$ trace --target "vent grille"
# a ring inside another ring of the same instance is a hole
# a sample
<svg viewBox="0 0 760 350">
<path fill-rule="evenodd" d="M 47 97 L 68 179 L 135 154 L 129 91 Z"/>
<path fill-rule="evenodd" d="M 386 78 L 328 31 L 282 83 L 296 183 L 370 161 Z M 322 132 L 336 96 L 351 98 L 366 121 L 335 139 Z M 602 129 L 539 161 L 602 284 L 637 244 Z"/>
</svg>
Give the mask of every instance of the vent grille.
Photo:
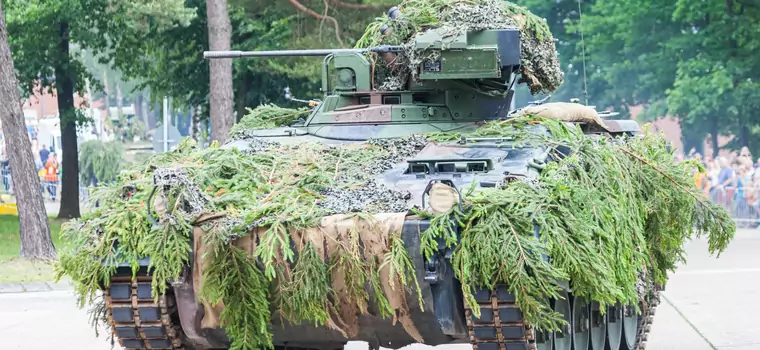
<svg viewBox="0 0 760 350">
<path fill-rule="evenodd" d="M 445 161 L 435 160 L 416 160 L 408 162 L 408 167 L 404 174 L 429 174 L 433 173 L 446 174 L 480 173 L 483 173 L 492 170 L 492 163 L 490 159 L 471 159 L 466 160 L 449 160 Z"/>
</svg>

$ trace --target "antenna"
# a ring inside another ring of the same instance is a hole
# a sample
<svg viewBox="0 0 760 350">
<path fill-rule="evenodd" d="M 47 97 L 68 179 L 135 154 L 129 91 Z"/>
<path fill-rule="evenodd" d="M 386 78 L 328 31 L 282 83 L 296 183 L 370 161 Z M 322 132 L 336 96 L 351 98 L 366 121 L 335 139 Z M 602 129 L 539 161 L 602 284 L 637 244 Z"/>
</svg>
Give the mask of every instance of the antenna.
<svg viewBox="0 0 760 350">
<path fill-rule="evenodd" d="M 583 30 L 582 15 L 581 4 L 581 0 L 577 0 L 578 5 L 580 32 L 581 36 L 582 56 L 583 68 L 582 66 L 583 72 L 584 90 L 584 94 L 585 104 L 588 105 L 588 91 L 587 82 L 586 59 L 586 54 L 584 37 Z"/>
</svg>

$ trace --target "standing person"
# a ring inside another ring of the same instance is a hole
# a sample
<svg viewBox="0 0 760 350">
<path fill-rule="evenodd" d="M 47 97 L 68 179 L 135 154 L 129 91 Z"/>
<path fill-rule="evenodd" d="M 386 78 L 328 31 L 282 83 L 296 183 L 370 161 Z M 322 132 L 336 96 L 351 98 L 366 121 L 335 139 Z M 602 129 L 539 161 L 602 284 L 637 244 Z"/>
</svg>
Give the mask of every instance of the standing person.
<svg viewBox="0 0 760 350">
<path fill-rule="evenodd" d="M 1 164 L 2 168 L 2 180 L 5 192 L 5 193 L 9 193 L 10 186 L 11 182 L 10 175 L 10 166 L 9 159 L 8 155 L 6 151 L 3 151 Z"/>
<path fill-rule="evenodd" d="M 45 178 L 47 171 L 45 166 L 41 164 L 38 169 L 38 174 L 40 187 L 43 198 L 44 199 L 45 190 L 46 186 Z"/>
<path fill-rule="evenodd" d="M 48 163 L 47 161 L 46 168 L 45 181 L 47 185 L 48 191 L 51 196 L 52 200 L 55 201 L 57 191 L 58 169 L 58 165 L 54 152 L 53 156 L 48 158 Z"/>
<path fill-rule="evenodd" d="M 708 196 L 710 192 L 711 185 L 710 184 L 710 180 L 708 176 L 708 172 L 706 168 L 705 167 L 705 171 L 699 172 L 696 168 L 696 166 L 694 170 L 695 174 L 695 178 L 696 186 L 704 191 L 706 197 L 707 196 Z"/>
<path fill-rule="evenodd" d="M 748 147 L 744 146 L 740 149 L 739 157 L 743 159 L 748 159 L 751 161 L 752 156 L 750 151 L 749 151 Z"/>
<path fill-rule="evenodd" d="M 733 184 L 735 188 L 734 196 L 733 196 L 735 207 L 733 208 L 734 214 L 737 218 L 744 219 L 748 219 L 751 213 L 748 206 L 747 194 L 746 191 L 752 186 L 747 164 L 740 164 L 738 167 L 737 176 L 734 177 Z"/>
<path fill-rule="evenodd" d="M 50 152 L 44 144 L 41 147 L 39 152 L 40 158 L 42 164 L 46 164 L 49 156 Z"/>
<path fill-rule="evenodd" d="M 725 188 L 732 183 L 734 176 L 734 171 L 730 165 L 729 160 L 721 157 L 719 160 L 719 164 L 720 168 L 718 178 L 718 182 L 717 186 L 721 188 Z"/>
</svg>

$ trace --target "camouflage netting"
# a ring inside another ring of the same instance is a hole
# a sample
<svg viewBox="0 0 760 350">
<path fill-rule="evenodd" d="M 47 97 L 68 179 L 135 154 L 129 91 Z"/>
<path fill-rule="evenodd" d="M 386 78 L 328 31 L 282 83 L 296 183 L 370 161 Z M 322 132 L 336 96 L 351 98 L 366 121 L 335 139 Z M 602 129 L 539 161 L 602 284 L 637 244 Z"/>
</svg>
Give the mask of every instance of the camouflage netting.
<svg viewBox="0 0 760 350">
<path fill-rule="evenodd" d="M 394 62 L 393 72 L 387 73 L 379 89 L 386 90 L 402 89 L 409 78 L 415 79 L 417 70 L 424 58 L 415 56 L 413 44 L 408 40 L 417 34 L 436 27 L 446 33 L 456 34 L 468 31 L 517 28 L 521 29 L 522 62 L 520 83 L 527 83 L 532 94 L 552 92 L 558 88 L 563 81 L 563 73 L 560 67 L 554 40 L 544 19 L 536 16 L 524 8 L 507 1 L 497 0 L 408 0 L 400 3 L 401 18 L 392 20 L 388 17 L 379 18 L 368 26 L 364 36 L 357 42 L 356 47 L 361 48 L 385 44 L 392 45 L 404 45 L 407 49 L 405 53 L 398 56 Z M 381 34 L 381 28 L 387 24 L 391 31 L 385 35 Z"/>
<path fill-rule="evenodd" d="M 238 138 L 252 146 L 246 150 L 213 146 L 202 150 L 187 140 L 175 151 L 155 155 L 145 164 L 122 173 L 117 182 L 93 188 L 91 199 L 100 205 L 64 226 L 63 235 L 74 247 L 62 252 L 58 274 L 72 277 L 81 305 L 95 300 L 98 290 L 116 271 L 100 262 L 124 262 L 136 269 L 140 258 L 150 256 L 155 293 L 163 293 L 194 258 L 196 291 L 206 311 L 203 323 L 207 327 L 223 326 L 235 349 L 272 348 L 273 315 L 286 322 L 313 324 L 334 329 L 350 340 L 358 334 L 358 315 L 397 320 L 414 339 L 424 343 L 408 312 L 415 301 L 424 307 L 414 266 L 400 233 L 401 223 L 410 216 L 431 219 L 431 227 L 419 235 L 421 253 L 426 259 L 436 252 L 441 239 L 452 249 L 451 262 L 468 306 L 476 306 L 472 293 L 475 287 L 506 283 L 529 324 L 539 329 L 557 330 L 564 321 L 551 309 L 549 300 L 560 295 L 556 282 L 569 280 L 575 295 L 600 302 L 602 308 L 613 304 L 636 305 L 644 289 L 667 282 L 667 272 L 684 260 L 683 243 L 695 234 L 707 234 L 710 252 L 723 252 L 736 229 L 727 212 L 707 199 L 690 176 L 694 163 L 675 163 L 661 136 L 651 134 L 618 140 L 585 136 L 578 126 L 528 114 L 511 119 L 490 121 L 469 135 L 451 133 L 411 136 L 394 140 L 373 140 L 344 145 L 328 145 L 312 142 L 284 145 L 244 136 Z M 535 180 L 515 180 L 496 187 L 463 192 L 462 209 L 450 202 L 429 212 L 408 206 L 406 193 L 386 188 L 374 180 L 377 175 L 411 157 L 428 143 L 456 140 L 462 136 L 497 137 L 514 140 L 511 147 L 547 146 L 552 157 Z M 244 122 L 281 124 L 299 111 L 263 106 L 253 110 Z M 150 203 L 158 224 L 153 225 L 145 211 Z M 552 135 L 530 131 L 543 124 Z M 536 223 L 540 228 L 540 240 L 533 235 Z"/>
</svg>

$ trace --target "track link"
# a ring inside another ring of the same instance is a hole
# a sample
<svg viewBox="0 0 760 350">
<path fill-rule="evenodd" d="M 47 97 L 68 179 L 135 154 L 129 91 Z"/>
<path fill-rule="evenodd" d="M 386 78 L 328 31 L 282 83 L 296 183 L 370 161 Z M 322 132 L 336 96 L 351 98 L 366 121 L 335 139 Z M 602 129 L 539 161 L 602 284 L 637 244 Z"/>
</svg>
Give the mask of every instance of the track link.
<svg viewBox="0 0 760 350">
<path fill-rule="evenodd" d="M 165 295 L 160 295 L 157 301 L 152 298 L 152 278 L 148 276 L 139 276 L 133 281 L 131 277 L 113 276 L 109 287 L 105 291 L 107 313 L 113 336 L 117 339 L 120 345 L 127 349 L 165 349 L 178 350 L 183 349 L 180 334 L 181 330 L 176 328 L 171 317 L 175 310 L 174 299 Z"/>
<path fill-rule="evenodd" d="M 473 294 L 480 309 L 480 318 L 475 317 L 471 309 L 465 306 L 466 320 L 470 342 L 474 350 L 536 350 L 534 333 L 530 326 L 525 323 L 521 310 L 516 306 L 514 294 L 509 293 L 506 285 L 497 285 L 494 290 L 479 290 Z"/>
<path fill-rule="evenodd" d="M 647 305 L 643 308 L 641 318 L 640 317 L 636 341 L 636 350 L 645 350 L 647 344 L 648 336 L 651 330 L 656 310 L 660 302 L 660 293 L 662 289 L 660 287 L 656 287 L 652 293 Z"/>
</svg>

